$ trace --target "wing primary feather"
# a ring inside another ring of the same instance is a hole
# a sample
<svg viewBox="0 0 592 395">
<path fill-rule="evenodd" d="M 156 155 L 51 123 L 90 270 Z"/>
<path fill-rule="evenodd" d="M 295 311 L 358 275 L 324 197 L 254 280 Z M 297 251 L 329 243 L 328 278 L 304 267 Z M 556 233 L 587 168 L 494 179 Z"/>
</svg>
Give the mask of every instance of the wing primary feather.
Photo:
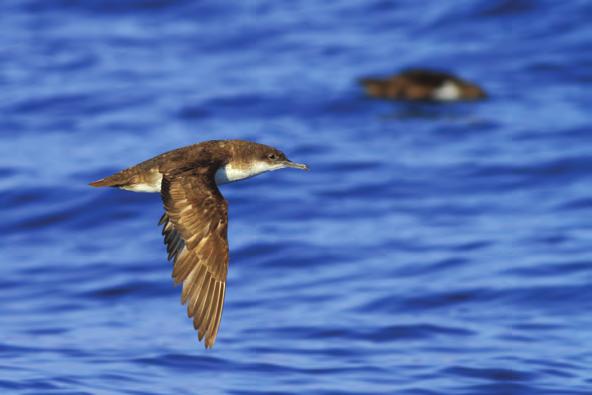
<svg viewBox="0 0 592 395">
<path fill-rule="evenodd" d="M 205 271 L 207 270 L 204 266 L 200 266 L 199 272 L 194 276 L 198 277 L 197 280 L 193 280 L 195 283 L 191 293 L 186 295 L 188 296 L 184 299 L 187 301 L 187 314 L 189 318 L 195 316 L 196 311 L 196 307 L 201 300 L 199 298 L 202 289 L 206 284 L 206 280 Z"/>
<path fill-rule="evenodd" d="M 167 260 L 171 261 L 177 254 L 179 252 L 182 241 L 181 237 L 177 234 L 175 236 L 169 245 L 170 249 Z"/>
<path fill-rule="evenodd" d="M 168 221 L 168 217 L 166 213 L 163 213 L 163 214 L 160 219 L 158 223 L 158 226 L 160 226 L 167 223 Z"/>
<path fill-rule="evenodd" d="M 206 302 L 207 297 L 211 283 L 213 280 L 209 272 L 206 272 L 204 277 L 204 282 L 197 299 L 196 304 L 192 313 L 194 320 L 194 325 L 195 329 L 198 329 L 200 327 L 201 323 L 205 317 L 205 311 L 207 307 Z M 198 327 L 195 327 L 196 323 Z"/>
<path fill-rule="evenodd" d="M 203 317 L 199 325 L 199 340 L 201 341 L 206 334 L 206 330 L 209 324 L 211 317 L 210 311 L 212 307 L 212 303 L 213 295 L 214 294 L 213 289 L 215 285 L 215 279 L 211 278 L 209 287 L 203 310 Z"/>
<path fill-rule="evenodd" d="M 211 306 L 209 312 L 208 323 L 205 329 L 206 337 L 210 336 L 213 329 L 214 319 L 216 315 L 219 298 L 219 293 L 220 285 L 219 287 L 220 282 L 216 281 L 214 285 L 214 289 L 212 293 Z"/>
<path fill-rule="evenodd" d="M 191 272 L 183 282 L 183 287 L 181 295 L 181 304 L 185 304 L 189 296 L 193 293 L 196 288 L 200 283 L 200 273 L 206 268 L 202 265 L 198 264 Z"/>
<path fill-rule="evenodd" d="M 178 259 L 173 268 L 172 276 L 177 284 L 184 282 L 194 268 L 198 261 L 198 258 L 193 255 L 189 254 L 184 254 L 183 259 Z"/>
<path fill-rule="evenodd" d="M 221 289 L 220 286 L 221 282 L 217 281 L 215 285 L 213 298 L 212 301 L 212 305 L 211 309 L 209 313 L 209 321 L 208 325 L 206 329 L 206 349 L 213 344 L 213 339 L 215 339 L 214 327 L 216 326 L 216 319 L 219 308 L 220 300 L 220 293 Z"/>
<path fill-rule="evenodd" d="M 167 245 L 171 244 L 172 242 L 178 234 L 174 229 L 169 229 L 171 230 L 166 230 L 164 236 L 165 234 L 165 238 L 164 240 Z"/>
<path fill-rule="evenodd" d="M 215 319 L 215 324 L 212 334 L 213 332 L 213 337 L 212 344 L 211 343 L 212 347 L 214 343 L 218 332 L 221 321 L 221 316 L 222 314 L 225 297 L 226 288 L 226 284 L 223 282 L 221 282 L 220 296 L 220 300 L 218 304 L 218 308 Z"/>
</svg>

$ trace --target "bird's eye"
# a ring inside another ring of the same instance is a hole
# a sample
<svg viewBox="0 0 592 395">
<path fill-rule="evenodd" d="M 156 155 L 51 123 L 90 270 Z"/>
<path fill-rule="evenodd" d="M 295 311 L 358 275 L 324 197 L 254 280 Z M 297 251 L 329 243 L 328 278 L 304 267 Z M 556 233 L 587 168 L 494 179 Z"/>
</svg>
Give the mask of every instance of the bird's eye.
<svg viewBox="0 0 592 395">
<path fill-rule="evenodd" d="M 273 153 L 271 153 L 267 155 L 267 158 L 271 160 L 277 160 L 278 158 L 279 157 L 275 154 Z"/>
</svg>

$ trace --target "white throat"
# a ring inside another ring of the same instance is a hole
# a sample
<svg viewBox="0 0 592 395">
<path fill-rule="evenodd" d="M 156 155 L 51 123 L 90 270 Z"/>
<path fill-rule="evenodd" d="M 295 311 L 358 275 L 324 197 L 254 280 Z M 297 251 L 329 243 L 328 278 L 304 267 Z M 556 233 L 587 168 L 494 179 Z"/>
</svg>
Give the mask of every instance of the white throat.
<svg viewBox="0 0 592 395">
<path fill-rule="evenodd" d="M 255 162 L 249 167 L 233 167 L 231 163 L 224 166 L 217 170 L 215 174 L 215 180 L 218 185 L 229 183 L 252 177 L 262 173 L 279 169 L 285 167 L 281 164 L 269 164 L 265 162 Z"/>
<path fill-rule="evenodd" d="M 435 90 L 432 97 L 436 100 L 447 101 L 456 100 L 460 99 L 461 93 L 460 89 L 457 83 L 448 79 L 444 84 Z"/>
</svg>

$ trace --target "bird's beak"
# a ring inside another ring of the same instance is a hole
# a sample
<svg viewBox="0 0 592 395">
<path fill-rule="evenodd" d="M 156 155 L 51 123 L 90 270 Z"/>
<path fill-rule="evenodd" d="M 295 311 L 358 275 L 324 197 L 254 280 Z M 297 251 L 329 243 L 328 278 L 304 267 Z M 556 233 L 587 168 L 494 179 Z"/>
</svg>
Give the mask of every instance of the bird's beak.
<svg viewBox="0 0 592 395">
<path fill-rule="evenodd" d="M 304 164 L 296 163 L 288 160 L 283 163 L 285 167 L 288 167 L 303 170 L 308 171 L 309 169 L 307 165 Z"/>
</svg>

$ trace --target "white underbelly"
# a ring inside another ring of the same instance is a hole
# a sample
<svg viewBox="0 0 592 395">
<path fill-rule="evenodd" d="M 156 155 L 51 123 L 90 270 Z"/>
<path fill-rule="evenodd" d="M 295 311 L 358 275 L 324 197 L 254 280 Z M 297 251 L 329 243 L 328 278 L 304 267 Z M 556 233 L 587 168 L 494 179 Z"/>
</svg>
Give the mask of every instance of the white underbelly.
<svg viewBox="0 0 592 395">
<path fill-rule="evenodd" d="M 121 187 L 121 189 L 137 192 L 160 193 L 161 189 L 162 179 L 163 177 L 161 173 L 157 171 L 153 171 L 151 176 L 146 182 L 142 183 L 132 184 L 125 186 Z"/>
<path fill-rule="evenodd" d="M 281 166 L 276 166 L 270 165 L 264 162 L 255 162 L 248 167 L 233 167 L 230 163 L 218 169 L 215 174 L 215 180 L 217 185 L 220 185 L 237 181 L 255 176 L 259 174 L 279 168 Z"/>
<path fill-rule="evenodd" d="M 138 192 L 159 193 L 161 189 L 161 188 L 160 184 L 156 185 L 157 184 L 152 184 L 145 183 L 141 184 L 136 184 L 122 187 L 120 188 L 129 191 Z"/>
</svg>

